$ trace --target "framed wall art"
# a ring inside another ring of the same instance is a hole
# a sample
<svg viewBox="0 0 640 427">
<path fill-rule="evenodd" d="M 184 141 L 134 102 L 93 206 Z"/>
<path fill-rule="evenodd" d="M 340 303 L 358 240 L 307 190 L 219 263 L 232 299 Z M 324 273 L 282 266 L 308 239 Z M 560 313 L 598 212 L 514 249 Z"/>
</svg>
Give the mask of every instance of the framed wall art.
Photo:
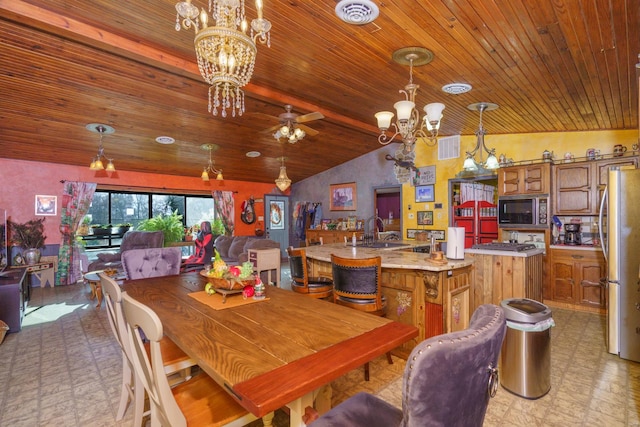
<svg viewBox="0 0 640 427">
<path fill-rule="evenodd" d="M 270 225 L 270 229 L 275 230 L 284 230 L 284 219 L 283 215 L 284 211 L 284 201 L 274 200 L 276 201 L 270 201 L 270 212 L 269 217 Z"/>
<path fill-rule="evenodd" d="M 427 166 L 419 168 L 413 169 L 412 173 L 411 186 L 420 186 L 424 185 L 435 184 L 436 180 L 436 169 L 435 165 L 431 166 Z"/>
<path fill-rule="evenodd" d="M 420 225 L 433 225 L 433 211 L 418 211 L 417 214 L 417 224 Z"/>
<path fill-rule="evenodd" d="M 55 216 L 57 213 L 57 196 L 43 195 L 35 195 L 35 215 L 48 216 Z"/>
<path fill-rule="evenodd" d="M 357 210 L 357 201 L 356 184 L 354 181 L 353 183 L 333 184 L 330 185 L 330 211 L 353 211 Z"/>
<path fill-rule="evenodd" d="M 434 190 L 434 186 L 432 183 L 431 185 L 415 186 L 415 202 L 431 202 L 435 201 Z"/>
</svg>

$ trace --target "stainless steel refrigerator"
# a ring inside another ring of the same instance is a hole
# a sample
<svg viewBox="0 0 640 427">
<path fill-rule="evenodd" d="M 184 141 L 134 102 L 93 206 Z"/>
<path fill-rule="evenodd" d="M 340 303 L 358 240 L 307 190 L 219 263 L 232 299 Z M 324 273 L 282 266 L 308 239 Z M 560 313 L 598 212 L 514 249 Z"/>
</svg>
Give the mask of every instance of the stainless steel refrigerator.
<svg viewBox="0 0 640 427">
<path fill-rule="evenodd" d="M 600 236 L 607 264 L 608 306 L 607 313 L 607 333 L 608 351 L 625 359 L 640 362 L 640 169 L 611 168 L 608 174 L 608 184 L 605 190 L 600 211 L 600 233 L 603 229 L 603 207 L 606 202 L 606 236 Z"/>
</svg>

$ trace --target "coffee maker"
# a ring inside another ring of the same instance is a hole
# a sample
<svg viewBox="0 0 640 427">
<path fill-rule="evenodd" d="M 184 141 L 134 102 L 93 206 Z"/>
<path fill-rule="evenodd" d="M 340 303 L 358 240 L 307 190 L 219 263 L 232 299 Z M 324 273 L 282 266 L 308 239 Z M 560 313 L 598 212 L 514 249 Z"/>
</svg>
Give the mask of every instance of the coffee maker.
<svg viewBox="0 0 640 427">
<path fill-rule="evenodd" d="M 580 230 L 581 226 L 580 224 L 576 224 L 571 223 L 571 224 L 564 224 L 565 232 L 564 243 L 568 245 L 581 245 L 581 234 Z"/>
</svg>

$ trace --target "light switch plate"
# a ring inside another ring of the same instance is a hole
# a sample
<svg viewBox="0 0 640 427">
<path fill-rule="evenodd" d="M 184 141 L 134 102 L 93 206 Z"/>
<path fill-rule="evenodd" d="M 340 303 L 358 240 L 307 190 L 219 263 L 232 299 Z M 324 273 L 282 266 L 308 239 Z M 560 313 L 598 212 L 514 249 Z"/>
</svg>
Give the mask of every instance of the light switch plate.
<svg viewBox="0 0 640 427">
<path fill-rule="evenodd" d="M 414 213 L 408 213 L 408 219 L 414 219 L 415 217 Z"/>
</svg>

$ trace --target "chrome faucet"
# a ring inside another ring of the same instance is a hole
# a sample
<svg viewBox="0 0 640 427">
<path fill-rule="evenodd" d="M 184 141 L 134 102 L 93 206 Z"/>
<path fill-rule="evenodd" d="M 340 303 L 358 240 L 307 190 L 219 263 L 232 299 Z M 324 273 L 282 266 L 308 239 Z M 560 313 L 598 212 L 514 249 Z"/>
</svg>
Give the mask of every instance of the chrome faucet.
<svg viewBox="0 0 640 427">
<path fill-rule="evenodd" d="M 384 229 L 384 221 L 379 217 L 380 216 L 374 215 L 372 216 L 366 220 L 365 227 L 365 235 L 369 233 L 372 234 L 372 242 L 376 241 L 378 222 L 379 221 L 382 226 L 382 229 Z M 367 230 L 371 224 L 371 221 L 374 221 L 374 227 L 368 231 Z"/>
</svg>

